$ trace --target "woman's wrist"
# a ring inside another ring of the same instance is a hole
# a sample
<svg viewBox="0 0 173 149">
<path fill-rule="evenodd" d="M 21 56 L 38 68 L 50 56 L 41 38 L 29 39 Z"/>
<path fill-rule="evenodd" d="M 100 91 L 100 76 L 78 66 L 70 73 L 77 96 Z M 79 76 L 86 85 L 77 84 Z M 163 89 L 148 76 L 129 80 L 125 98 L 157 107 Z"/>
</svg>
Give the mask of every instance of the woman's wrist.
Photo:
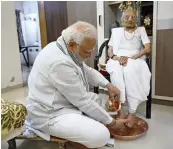
<svg viewBox="0 0 173 149">
<path fill-rule="evenodd" d="M 142 57 L 142 56 L 147 54 L 145 49 L 143 50 L 141 50 L 140 53 L 136 54 L 137 55 L 132 56 L 132 59 L 137 59 L 141 57 Z"/>
<path fill-rule="evenodd" d="M 146 50 L 145 49 L 143 50 L 138 54 L 136 56 L 137 58 L 135 59 L 142 57 L 144 55 L 146 55 Z"/>
</svg>

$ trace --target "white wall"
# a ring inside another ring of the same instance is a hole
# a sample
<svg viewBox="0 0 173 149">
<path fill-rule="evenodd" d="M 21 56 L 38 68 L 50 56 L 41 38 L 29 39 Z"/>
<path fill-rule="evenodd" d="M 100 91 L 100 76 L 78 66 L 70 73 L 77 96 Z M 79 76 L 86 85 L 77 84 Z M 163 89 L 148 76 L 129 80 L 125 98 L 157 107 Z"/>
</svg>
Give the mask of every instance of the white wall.
<svg viewBox="0 0 173 149">
<path fill-rule="evenodd" d="M 23 8 L 23 2 L 21 1 L 15 1 L 14 3 L 15 9 L 19 10 L 24 11 Z"/>
<path fill-rule="evenodd" d="M 173 29 L 173 1 L 159 1 L 158 4 L 158 17 L 157 28 L 158 30 L 169 29 Z"/>
<path fill-rule="evenodd" d="M 158 18 L 159 20 L 164 19 L 169 19 L 173 18 L 173 1 L 159 1 L 158 4 Z"/>
<path fill-rule="evenodd" d="M 15 1 L 14 3 L 15 9 L 23 11 L 20 13 L 21 21 L 21 22 L 23 25 L 22 29 L 25 43 L 27 45 L 39 45 L 39 47 L 41 47 L 41 43 L 40 30 L 39 18 L 38 5 L 37 1 Z M 36 22 L 29 20 L 25 20 L 27 17 L 27 19 L 29 18 L 36 19 Z M 41 49 L 42 48 L 39 48 L 39 52 Z"/>
<path fill-rule="evenodd" d="M 36 13 L 38 10 L 37 1 L 23 1 L 23 5 L 24 13 L 27 14 Z"/>
<path fill-rule="evenodd" d="M 1 3 L 1 88 L 5 88 L 21 84 L 24 82 L 22 82 L 21 67 L 20 62 L 19 49 L 17 33 L 16 22 L 14 4 L 14 2 L 10 1 L 11 2 L 4 1 L 2 2 Z"/>
<path fill-rule="evenodd" d="M 38 41 L 39 46 L 41 47 L 41 43 L 40 30 L 39 16 L 38 5 L 37 1 L 25 1 L 23 2 L 23 6 L 25 17 L 27 17 L 27 16 L 32 18 L 36 18 L 36 37 Z M 26 25 L 26 31 L 28 30 L 30 32 L 32 32 L 32 30 L 29 30 L 29 29 Z M 29 34 L 26 34 L 27 37 L 30 37 Z M 34 44 L 31 40 L 32 45 Z M 32 23 L 31 26 L 32 28 Z"/>
</svg>

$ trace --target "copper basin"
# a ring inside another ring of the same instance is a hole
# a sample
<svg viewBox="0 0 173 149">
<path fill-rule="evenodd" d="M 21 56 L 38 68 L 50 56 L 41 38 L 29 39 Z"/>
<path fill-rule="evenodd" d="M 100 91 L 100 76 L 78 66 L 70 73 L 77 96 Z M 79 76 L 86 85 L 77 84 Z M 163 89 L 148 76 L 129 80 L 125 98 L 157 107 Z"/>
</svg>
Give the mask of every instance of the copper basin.
<svg viewBox="0 0 173 149">
<path fill-rule="evenodd" d="M 111 132 L 111 136 L 116 139 L 121 140 L 133 140 L 137 139 L 146 134 L 147 131 L 149 127 L 148 126 L 147 122 L 144 120 L 138 117 L 136 117 L 134 126 L 133 127 L 133 128 L 124 127 L 124 128 L 112 131 Z"/>
</svg>

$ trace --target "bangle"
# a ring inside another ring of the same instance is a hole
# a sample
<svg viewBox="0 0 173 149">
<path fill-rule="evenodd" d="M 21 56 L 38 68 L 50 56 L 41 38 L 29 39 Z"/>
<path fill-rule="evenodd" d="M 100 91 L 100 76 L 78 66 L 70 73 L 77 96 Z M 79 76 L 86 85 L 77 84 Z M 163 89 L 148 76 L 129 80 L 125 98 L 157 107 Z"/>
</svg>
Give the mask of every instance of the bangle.
<svg viewBox="0 0 173 149">
<path fill-rule="evenodd" d="M 113 57 L 117 55 L 115 55 L 114 54 L 111 58 L 111 59 L 115 58 Z"/>
<path fill-rule="evenodd" d="M 111 127 L 115 125 L 116 124 L 116 120 L 114 118 L 113 120 L 109 125 L 108 123 L 107 127 Z"/>
</svg>

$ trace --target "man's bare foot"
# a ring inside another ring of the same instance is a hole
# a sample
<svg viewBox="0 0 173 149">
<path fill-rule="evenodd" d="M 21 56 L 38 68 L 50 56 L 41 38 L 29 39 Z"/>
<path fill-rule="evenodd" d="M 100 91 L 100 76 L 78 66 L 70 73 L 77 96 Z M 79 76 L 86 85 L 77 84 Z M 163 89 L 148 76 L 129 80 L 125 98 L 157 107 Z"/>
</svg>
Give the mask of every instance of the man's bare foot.
<svg viewBox="0 0 173 149">
<path fill-rule="evenodd" d="M 130 128 L 132 128 L 135 122 L 135 119 L 136 115 L 134 114 L 128 114 L 127 120 L 128 118 L 128 123 L 126 125 Z"/>
<path fill-rule="evenodd" d="M 125 119 L 126 116 L 124 111 L 122 107 L 121 108 L 119 112 L 118 110 L 118 113 L 117 118 L 121 119 Z"/>
</svg>

